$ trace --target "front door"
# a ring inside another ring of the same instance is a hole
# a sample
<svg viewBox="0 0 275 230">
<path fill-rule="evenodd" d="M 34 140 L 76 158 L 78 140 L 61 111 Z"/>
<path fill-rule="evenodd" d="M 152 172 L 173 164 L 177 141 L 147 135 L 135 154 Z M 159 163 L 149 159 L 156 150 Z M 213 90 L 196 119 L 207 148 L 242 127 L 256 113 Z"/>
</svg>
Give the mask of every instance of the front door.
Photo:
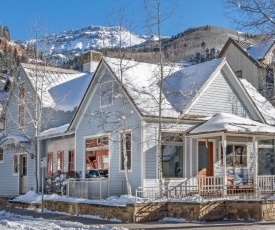
<svg viewBox="0 0 275 230">
<path fill-rule="evenodd" d="M 198 175 L 201 176 L 212 176 L 214 175 L 213 166 L 213 142 L 198 141 Z"/>
<path fill-rule="evenodd" d="M 19 191 L 20 195 L 22 193 L 26 193 L 27 191 L 27 154 L 23 154 L 25 155 L 18 155 L 20 156 L 19 167 L 20 165 L 19 170 Z"/>
</svg>

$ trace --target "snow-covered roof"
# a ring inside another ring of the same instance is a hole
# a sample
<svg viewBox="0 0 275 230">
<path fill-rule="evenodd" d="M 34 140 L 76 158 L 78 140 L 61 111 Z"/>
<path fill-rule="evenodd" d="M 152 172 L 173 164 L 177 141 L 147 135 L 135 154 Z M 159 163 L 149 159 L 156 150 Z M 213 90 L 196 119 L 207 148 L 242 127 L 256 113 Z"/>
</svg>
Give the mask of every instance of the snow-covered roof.
<svg viewBox="0 0 275 230">
<path fill-rule="evenodd" d="M 267 54 L 268 52 L 274 44 L 274 40 L 268 40 L 251 46 L 246 50 L 249 55 L 256 60 L 260 60 L 264 58 Z"/>
<path fill-rule="evenodd" d="M 84 76 L 88 73 L 82 73 L 77 71 L 43 66 L 38 66 L 30 64 L 26 64 L 22 63 L 22 66 L 34 89 L 35 89 L 37 84 L 37 91 L 42 102 L 42 107 L 52 107 L 56 109 L 67 111 L 72 111 L 78 104 L 80 100 L 84 93 L 87 82 L 92 78 L 92 74 L 88 74 L 88 76 Z M 69 106 L 69 100 L 65 98 L 67 97 L 71 99 L 74 94 L 74 99 Z M 63 96 L 59 93 L 62 92 Z M 81 85 L 78 89 L 77 87 Z"/>
<path fill-rule="evenodd" d="M 269 101 L 264 97 L 253 87 L 251 83 L 244 79 L 240 79 L 246 90 L 251 98 L 266 121 L 269 125 L 275 125 L 275 109 Z"/>
<path fill-rule="evenodd" d="M 185 109 L 203 86 L 225 59 L 222 58 L 183 68 L 177 65 L 164 66 L 163 96 L 162 113 L 162 117 L 179 117 L 180 113 Z M 131 97 L 137 107 L 143 115 L 156 116 L 158 115 L 158 104 L 160 80 L 159 73 L 160 66 L 155 64 L 141 63 L 133 61 L 105 57 L 104 60 L 108 65 L 119 80 L 121 69 L 123 73 L 123 84 L 127 92 Z"/>
<path fill-rule="evenodd" d="M 222 113 L 214 115 L 211 119 L 200 125 L 194 129 L 190 131 L 190 134 L 195 134 L 206 133 L 222 131 L 232 132 L 259 133 L 265 133 L 274 134 L 275 136 L 275 128 L 272 126 L 251 120 L 251 119 L 239 117 L 235 115 L 231 114 L 223 113 Z"/>
<path fill-rule="evenodd" d="M 0 145 L 3 146 L 13 144 L 25 143 L 29 143 L 30 141 L 27 137 L 19 135 L 11 135 L 7 136 L 3 135 L 2 131 L 1 133 L 1 137 L 0 140 L 1 138 Z"/>
<path fill-rule="evenodd" d="M 67 124 L 57 127 L 46 130 L 42 132 L 37 136 L 41 139 L 52 136 L 56 136 L 62 134 L 63 134 L 67 131 L 69 124 Z"/>
</svg>

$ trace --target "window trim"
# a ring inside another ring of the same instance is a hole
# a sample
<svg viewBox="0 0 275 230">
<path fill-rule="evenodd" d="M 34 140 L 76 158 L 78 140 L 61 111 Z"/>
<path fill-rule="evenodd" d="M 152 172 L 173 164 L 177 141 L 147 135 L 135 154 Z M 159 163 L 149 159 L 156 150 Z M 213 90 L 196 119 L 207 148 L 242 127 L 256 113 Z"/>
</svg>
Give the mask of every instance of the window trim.
<svg viewBox="0 0 275 230">
<path fill-rule="evenodd" d="M 56 172 L 60 171 L 63 172 L 64 172 L 64 151 L 57 151 L 56 154 L 56 161 L 57 159 L 56 164 Z M 59 159 L 61 159 L 60 161 L 60 165 L 59 165 Z M 59 157 L 60 155 L 61 153 L 61 158 Z M 59 170 L 59 166 L 60 166 L 60 168 Z"/>
<path fill-rule="evenodd" d="M 23 101 L 25 99 L 25 95 L 26 91 L 25 82 L 20 82 L 18 86 L 18 96 L 19 100 Z M 23 86 L 24 92 L 23 90 L 23 95 L 21 95 L 20 86 Z"/>
<path fill-rule="evenodd" d="M 20 127 L 25 127 L 25 105 L 24 104 L 20 104 L 18 107 L 18 122 Z M 22 114 L 23 118 L 23 121 L 21 121 L 20 111 L 20 107 L 23 108 L 23 116 Z"/>
<path fill-rule="evenodd" d="M 73 171 L 75 171 L 75 149 L 72 149 L 68 150 L 68 172 Z M 72 160 L 74 161 L 70 161 L 70 153 L 73 152 L 73 157 L 71 157 L 71 160 L 74 159 Z M 70 169 L 70 167 L 73 162 L 73 169 Z"/>
<path fill-rule="evenodd" d="M 238 79 L 242 79 L 243 77 L 242 71 L 243 72 L 242 70 L 238 70 L 236 71 L 235 72 L 235 73 Z"/>
<path fill-rule="evenodd" d="M 53 152 L 48 152 L 47 155 L 47 176 L 52 176 L 53 174 L 53 170 L 54 172 L 53 167 Z M 51 155 L 51 164 L 49 164 L 49 155 Z M 49 165 L 51 167 L 51 171 L 49 171 Z M 48 173 L 51 172 L 50 174 Z"/>
<path fill-rule="evenodd" d="M 83 163 L 83 173 L 84 171 L 83 175 L 85 179 L 86 172 L 87 168 L 86 170 L 86 155 L 87 149 L 92 149 L 90 148 L 86 148 L 86 139 L 93 139 L 98 138 L 104 136 L 108 138 L 108 175 L 110 175 L 110 145 L 110 134 L 108 133 L 100 133 L 102 134 L 98 134 L 86 136 L 83 137 L 83 148 L 84 152 Z M 100 147 L 99 149 L 94 149 L 89 151 L 97 150 L 100 150 Z M 106 148 L 101 148 L 104 149 Z"/>
<path fill-rule="evenodd" d="M 246 150 L 246 166 L 227 166 L 227 162 L 226 164 L 226 168 L 228 169 L 239 168 L 248 168 L 250 167 L 248 157 L 249 159 L 248 152 L 248 143 L 251 143 L 249 142 L 235 142 L 227 141 L 227 143 L 226 147 L 228 147 L 230 145 L 236 146 L 235 145 L 245 146 Z M 219 156 L 220 166 L 223 166 L 222 155 L 223 157 L 222 148 L 222 141 L 219 141 Z"/>
<path fill-rule="evenodd" d="M 19 155 L 17 154 L 13 154 L 13 175 L 19 175 Z M 14 160 L 16 156 L 17 158 L 17 172 L 15 172 L 15 164 Z"/>
<path fill-rule="evenodd" d="M 100 83 L 100 95 L 99 93 L 100 97 L 100 108 L 109 107 L 107 106 L 112 106 L 113 104 L 113 97 L 114 91 L 113 93 L 114 89 L 113 91 L 114 86 L 114 82 L 111 80 L 109 81 L 108 81 Z M 102 105 L 102 85 L 110 83 L 112 84 L 111 89 L 112 89 L 111 92 L 111 102 L 110 104 Z"/>
<path fill-rule="evenodd" d="M 185 155 L 185 151 L 186 145 L 185 141 L 186 141 L 185 137 L 184 132 L 180 131 L 181 130 L 166 129 L 161 131 L 161 134 L 166 133 L 171 133 L 179 135 L 182 135 L 182 142 L 179 142 L 175 141 L 176 142 L 169 141 L 165 141 L 161 140 L 161 146 L 181 146 L 182 148 L 182 155 L 183 153 L 182 160 L 182 167 L 186 169 L 182 169 L 182 172 L 183 176 L 181 177 L 165 177 L 162 175 L 163 178 L 166 179 L 178 180 L 184 178 L 185 176 L 184 174 L 187 167 L 186 168 Z M 162 161 L 163 155 L 162 151 L 161 154 L 161 164 L 163 164 L 163 159 Z M 162 169 L 162 173 L 163 175 L 163 171 Z M 162 135 L 161 137 L 163 137 Z"/>
<path fill-rule="evenodd" d="M 121 146 L 122 142 L 122 132 L 119 132 L 119 172 L 125 172 L 125 169 L 122 169 L 122 144 Z M 132 130 L 126 130 L 125 132 L 127 136 L 127 133 L 130 133 L 131 135 L 131 150 L 130 154 L 131 156 L 130 169 L 126 170 L 129 172 L 132 172 L 133 168 L 133 140 Z"/>
</svg>

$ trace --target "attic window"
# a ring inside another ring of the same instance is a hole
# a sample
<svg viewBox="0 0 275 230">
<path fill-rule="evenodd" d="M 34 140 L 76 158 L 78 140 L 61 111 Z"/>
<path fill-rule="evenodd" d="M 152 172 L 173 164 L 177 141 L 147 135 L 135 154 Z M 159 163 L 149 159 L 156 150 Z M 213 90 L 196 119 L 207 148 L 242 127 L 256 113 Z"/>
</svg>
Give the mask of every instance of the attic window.
<svg viewBox="0 0 275 230">
<path fill-rule="evenodd" d="M 237 77 L 241 79 L 242 77 L 242 70 L 237 71 L 235 72 L 237 76 Z"/>
<path fill-rule="evenodd" d="M 100 91 L 100 97 L 101 107 L 112 105 L 113 95 L 113 82 L 105 82 L 101 84 Z"/>
<path fill-rule="evenodd" d="M 25 95 L 25 87 L 24 83 L 20 83 L 22 84 L 19 84 L 19 88 L 18 95 L 20 100 L 24 99 Z"/>
</svg>

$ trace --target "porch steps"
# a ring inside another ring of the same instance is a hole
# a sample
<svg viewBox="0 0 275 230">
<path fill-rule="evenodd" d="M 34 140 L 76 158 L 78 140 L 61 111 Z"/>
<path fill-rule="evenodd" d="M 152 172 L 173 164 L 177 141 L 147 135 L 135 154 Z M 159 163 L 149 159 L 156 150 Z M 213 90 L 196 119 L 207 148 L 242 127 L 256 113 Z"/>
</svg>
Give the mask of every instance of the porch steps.
<svg viewBox="0 0 275 230">
<path fill-rule="evenodd" d="M 138 206 L 137 209 L 138 210 L 134 215 L 134 222 L 140 222 L 157 221 L 162 219 L 165 217 L 167 217 L 167 202 L 151 202 L 153 203 L 149 203 L 144 206 L 145 205 L 140 206 L 140 209 Z"/>
</svg>

